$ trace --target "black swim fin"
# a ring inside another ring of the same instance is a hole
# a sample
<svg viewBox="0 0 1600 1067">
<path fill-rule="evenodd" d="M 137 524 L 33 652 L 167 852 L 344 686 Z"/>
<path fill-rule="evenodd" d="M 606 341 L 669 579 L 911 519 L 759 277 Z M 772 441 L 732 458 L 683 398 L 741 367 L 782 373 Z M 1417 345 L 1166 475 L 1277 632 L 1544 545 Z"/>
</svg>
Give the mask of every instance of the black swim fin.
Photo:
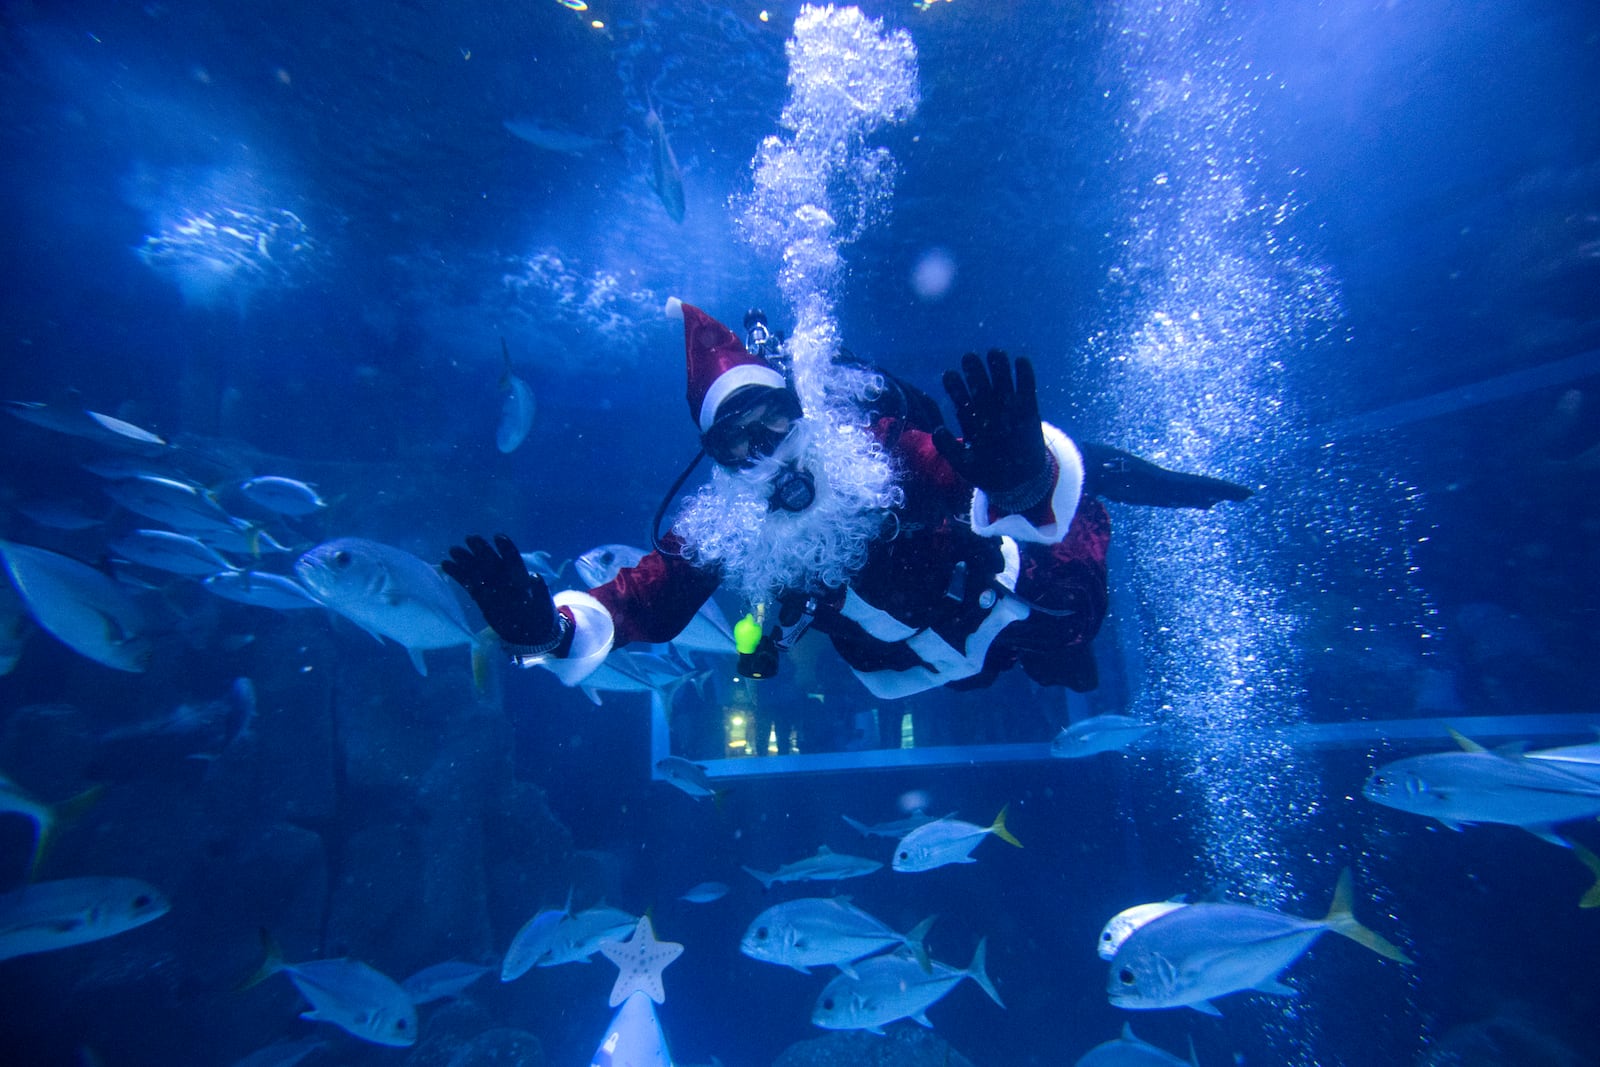
<svg viewBox="0 0 1600 1067">
<path fill-rule="evenodd" d="M 1168 470 L 1125 451 L 1105 445 L 1078 443 L 1085 470 L 1084 495 L 1102 497 L 1107 500 L 1138 505 L 1205 509 L 1224 501 L 1244 501 L 1254 494 L 1252 489 L 1218 478 Z"/>
</svg>

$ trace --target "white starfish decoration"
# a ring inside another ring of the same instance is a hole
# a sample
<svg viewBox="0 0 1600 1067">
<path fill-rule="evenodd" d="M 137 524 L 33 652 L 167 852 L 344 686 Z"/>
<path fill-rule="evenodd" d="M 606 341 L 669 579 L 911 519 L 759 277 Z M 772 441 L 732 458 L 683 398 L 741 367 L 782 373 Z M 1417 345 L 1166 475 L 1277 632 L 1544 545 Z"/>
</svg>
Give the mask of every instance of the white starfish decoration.
<svg viewBox="0 0 1600 1067">
<path fill-rule="evenodd" d="M 662 971 L 682 953 L 684 946 L 680 943 L 657 941 L 648 915 L 640 918 L 634 932 L 627 941 L 601 943 L 600 951 L 619 968 L 619 974 L 610 996 L 609 1004 L 614 1007 L 623 1002 L 633 992 L 642 991 L 658 1004 L 664 1003 L 665 995 L 661 977 Z"/>
</svg>

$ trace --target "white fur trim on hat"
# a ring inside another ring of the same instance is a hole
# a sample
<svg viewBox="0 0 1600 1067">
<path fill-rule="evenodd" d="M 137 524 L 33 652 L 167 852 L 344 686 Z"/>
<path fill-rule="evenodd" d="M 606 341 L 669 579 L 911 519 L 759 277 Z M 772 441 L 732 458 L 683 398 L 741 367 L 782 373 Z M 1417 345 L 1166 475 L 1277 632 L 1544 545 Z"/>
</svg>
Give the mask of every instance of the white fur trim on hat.
<svg viewBox="0 0 1600 1067">
<path fill-rule="evenodd" d="M 674 320 L 683 321 L 684 315 L 682 308 L 683 304 L 680 298 L 674 296 L 668 298 L 664 307 L 664 311 L 666 318 Z"/>
<path fill-rule="evenodd" d="M 1084 482 L 1084 469 L 1081 455 L 1075 443 L 1064 433 L 1049 423 L 1041 423 L 1046 445 L 1057 464 L 1058 474 L 1049 498 L 1054 521 L 1039 528 L 1019 514 L 1006 514 L 997 519 L 993 517 L 989 499 L 981 490 L 974 490 L 971 528 L 981 536 L 1005 535 L 1023 542 L 1056 544 L 1065 538 L 1077 508 Z"/>
<path fill-rule="evenodd" d="M 758 363 L 737 364 L 722 373 L 711 385 L 707 392 L 699 413 L 698 424 L 702 433 L 709 431 L 715 421 L 718 407 L 734 392 L 746 386 L 755 385 L 781 389 L 787 386 L 783 376 L 772 367 Z"/>
</svg>

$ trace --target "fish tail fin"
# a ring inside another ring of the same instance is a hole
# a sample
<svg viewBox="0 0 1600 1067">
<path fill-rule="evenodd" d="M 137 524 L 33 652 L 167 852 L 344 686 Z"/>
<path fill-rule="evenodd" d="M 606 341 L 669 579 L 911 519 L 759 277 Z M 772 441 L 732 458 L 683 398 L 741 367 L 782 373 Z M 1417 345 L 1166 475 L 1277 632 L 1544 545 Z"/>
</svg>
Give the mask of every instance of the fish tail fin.
<svg viewBox="0 0 1600 1067">
<path fill-rule="evenodd" d="M 847 815 L 843 815 L 841 819 L 863 836 L 870 836 L 869 829 L 865 824 Z"/>
<path fill-rule="evenodd" d="M 284 961 L 281 948 L 268 930 L 263 926 L 259 932 L 264 958 L 257 970 L 235 987 L 235 991 L 243 991 L 251 988 L 283 969 Z"/>
<path fill-rule="evenodd" d="M 1400 963 L 1409 964 L 1413 962 L 1402 950 L 1376 932 L 1366 927 L 1357 920 L 1353 913 L 1353 874 L 1348 866 L 1341 873 L 1336 889 L 1334 898 L 1324 922 L 1328 929 L 1348 938 L 1382 956 Z"/>
<path fill-rule="evenodd" d="M 904 936 L 904 944 L 912 950 L 925 973 L 932 973 L 932 962 L 929 956 L 925 943 L 926 936 L 938 917 L 937 915 L 931 915 L 920 923 Z"/>
<path fill-rule="evenodd" d="M 98 800 L 105 790 L 105 785 L 95 785 L 71 798 L 52 806 L 49 817 L 41 821 L 27 875 L 27 881 L 32 881 L 46 858 L 61 829 L 81 818 Z"/>
<path fill-rule="evenodd" d="M 760 871 L 747 866 L 742 868 L 745 871 L 760 882 L 764 890 L 770 890 L 775 878 L 775 873 L 769 873 Z"/>
<path fill-rule="evenodd" d="M 1570 844 L 1573 853 L 1596 877 L 1596 882 L 1588 889 L 1580 900 L 1580 908 L 1591 908 L 1600 907 L 1600 857 L 1583 846 L 1574 842 Z"/>
<path fill-rule="evenodd" d="M 964 974 L 973 979 L 996 1004 L 1004 1010 L 1005 1006 L 986 971 L 986 945 L 987 941 L 986 937 L 981 938 L 970 963 Z"/>
<path fill-rule="evenodd" d="M 479 696 L 484 695 L 487 691 L 491 675 L 491 652 L 498 648 L 498 638 L 490 627 L 485 627 L 475 635 L 470 645 L 471 667 L 474 689 Z"/>
<path fill-rule="evenodd" d="M 513 376 L 511 360 L 508 344 L 502 335 L 500 339 L 504 365 L 503 374 L 500 381 L 500 389 L 508 389 Z"/>
<path fill-rule="evenodd" d="M 1015 847 L 1022 848 L 1022 843 L 1006 829 L 1006 817 L 1010 804 L 1004 805 L 989 829 L 989 831 Z"/>
</svg>

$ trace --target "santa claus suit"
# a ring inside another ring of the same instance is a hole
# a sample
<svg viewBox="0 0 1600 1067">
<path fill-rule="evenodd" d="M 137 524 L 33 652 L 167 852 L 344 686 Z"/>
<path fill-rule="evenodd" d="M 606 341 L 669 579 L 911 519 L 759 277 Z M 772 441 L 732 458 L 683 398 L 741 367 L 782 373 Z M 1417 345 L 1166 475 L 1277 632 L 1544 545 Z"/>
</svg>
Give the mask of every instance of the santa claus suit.
<svg viewBox="0 0 1600 1067">
<path fill-rule="evenodd" d="M 1106 615 L 1109 516 L 1100 501 L 1082 498 L 1083 460 L 1075 443 L 1049 423 L 1042 424 L 1054 480 L 1043 501 L 1024 513 L 1003 513 L 955 471 L 934 446 L 931 435 L 899 415 L 877 417 L 870 430 L 891 458 L 904 503 L 885 514 L 882 533 L 871 542 L 866 561 L 843 587 L 789 591 L 779 598 L 788 616 L 802 614 L 829 639 L 868 690 L 880 698 L 901 697 L 940 686 L 971 687 L 989 684 L 999 672 L 1018 665 L 1038 683 L 1092 689 L 1097 677 L 1089 645 Z M 682 538 L 670 533 L 640 563 L 588 592 L 563 591 L 553 598 L 574 629 L 564 656 L 530 657 L 570 685 L 580 685 L 612 649 L 634 642 L 666 642 L 681 632 L 720 584 L 719 568 L 684 558 Z M 690 406 L 703 430 L 710 426 L 718 403 L 741 384 L 782 384 L 781 375 L 749 355 L 727 329 L 697 309 L 684 305 L 690 378 Z M 721 360 L 711 372 L 703 369 L 713 356 Z"/>
</svg>

